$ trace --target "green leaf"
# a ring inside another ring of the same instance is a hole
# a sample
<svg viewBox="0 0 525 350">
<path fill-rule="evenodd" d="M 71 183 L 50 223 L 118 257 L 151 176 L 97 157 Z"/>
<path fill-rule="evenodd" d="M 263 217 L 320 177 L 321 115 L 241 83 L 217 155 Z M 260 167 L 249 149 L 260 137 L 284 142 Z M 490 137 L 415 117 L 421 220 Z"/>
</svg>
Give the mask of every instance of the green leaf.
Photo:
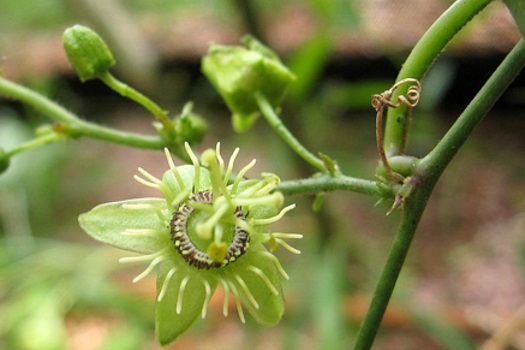
<svg viewBox="0 0 525 350">
<path fill-rule="evenodd" d="M 143 198 L 103 204 L 96 207 L 90 211 L 79 216 L 79 221 L 80 225 L 85 232 L 92 237 L 97 240 L 125 250 L 131 251 L 144 254 L 150 254 L 158 251 L 170 243 L 169 233 L 166 223 L 159 218 L 158 212 L 163 212 L 166 214 L 167 207 L 164 199 L 156 198 Z M 166 235 L 141 235 L 133 236 L 121 234 L 128 229 L 144 229 L 157 230 L 160 232 L 166 232 Z M 145 205 L 150 208 L 132 208 L 137 205 Z"/>
<path fill-rule="evenodd" d="M 196 320 L 201 315 L 206 297 L 206 291 L 203 282 L 204 278 L 209 282 L 211 296 L 217 285 L 217 281 L 212 278 L 205 278 L 210 271 L 197 271 L 193 268 L 189 267 L 179 254 L 174 252 L 172 255 L 173 259 L 169 259 L 161 265 L 160 272 L 157 281 L 157 295 L 161 292 L 165 280 L 168 273 L 171 269 L 176 268 L 176 271 L 170 280 L 168 286 L 162 299 L 155 304 L 155 312 L 156 336 L 158 342 L 162 345 L 166 345 L 173 341 L 190 327 Z M 181 283 L 188 276 L 190 276 L 184 290 L 180 313 L 177 313 L 177 305 Z"/>
</svg>

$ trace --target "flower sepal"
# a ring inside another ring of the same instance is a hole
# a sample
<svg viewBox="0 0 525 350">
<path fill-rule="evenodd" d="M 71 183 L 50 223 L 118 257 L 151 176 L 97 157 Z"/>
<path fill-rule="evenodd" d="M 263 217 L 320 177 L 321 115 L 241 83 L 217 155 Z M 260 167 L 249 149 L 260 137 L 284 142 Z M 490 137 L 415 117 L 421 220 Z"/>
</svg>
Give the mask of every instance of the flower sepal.
<svg viewBox="0 0 525 350">
<path fill-rule="evenodd" d="M 158 218 L 166 214 L 167 208 L 165 200 L 158 198 L 142 198 L 102 204 L 79 216 L 79 224 L 84 231 L 93 238 L 99 241 L 113 246 L 122 249 L 142 254 L 151 254 L 158 251 L 170 243 L 169 237 L 158 233 L 165 231 L 165 223 Z"/>
</svg>

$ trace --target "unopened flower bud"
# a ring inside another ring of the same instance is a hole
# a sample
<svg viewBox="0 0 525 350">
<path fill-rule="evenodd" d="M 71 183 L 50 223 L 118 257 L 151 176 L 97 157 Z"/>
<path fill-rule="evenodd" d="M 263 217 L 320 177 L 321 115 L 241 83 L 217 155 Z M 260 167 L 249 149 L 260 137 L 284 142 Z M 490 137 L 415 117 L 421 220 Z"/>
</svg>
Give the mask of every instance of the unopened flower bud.
<svg viewBox="0 0 525 350">
<path fill-rule="evenodd" d="M 115 60 L 110 50 L 101 37 L 88 27 L 77 25 L 66 29 L 63 35 L 63 46 L 67 56 L 71 64 L 76 71 L 79 77 L 82 82 L 99 77 L 115 64 Z"/>
<path fill-rule="evenodd" d="M 264 95 L 273 107 L 278 107 L 284 98 L 290 84 L 296 78 L 293 74 L 279 59 L 275 53 L 251 36 L 247 36 L 242 39 L 245 46 L 234 46 L 212 45 L 202 61 L 202 71 L 207 77 L 222 97 L 232 113 L 234 130 L 241 132 L 245 131 L 252 125 L 259 115 L 259 109 L 254 95 L 258 92 Z"/>
</svg>

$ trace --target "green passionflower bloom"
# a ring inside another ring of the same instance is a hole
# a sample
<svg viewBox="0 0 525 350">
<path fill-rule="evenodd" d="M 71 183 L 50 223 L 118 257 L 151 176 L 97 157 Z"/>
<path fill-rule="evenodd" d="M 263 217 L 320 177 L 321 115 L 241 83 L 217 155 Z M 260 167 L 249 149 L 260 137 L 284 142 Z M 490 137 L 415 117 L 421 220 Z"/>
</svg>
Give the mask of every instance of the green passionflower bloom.
<svg viewBox="0 0 525 350">
<path fill-rule="evenodd" d="M 288 279 L 278 259 L 272 252 L 280 245 L 293 253 L 300 254 L 298 250 L 290 246 L 284 239 L 297 239 L 303 236 L 295 233 L 268 232 L 267 226 L 283 217 L 295 204 L 282 208 L 284 199 L 282 193 L 274 191 L 280 179 L 274 174 L 262 174 L 262 180 L 245 180 L 244 175 L 255 165 L 255 159 L 239 171 L 236 177 L 232 176 L 234 163 L 239 150 L 235 150 L 226 166 L 220 154 L 220 143 L 215 150 L 209 148 L 201 156 L 203 167 L 186 142 L 186 149 L 194 165 L 175 166 L 169 152 L 165 150 L 169 168 L 160 180 L 139 167 L 140 176 L 135 176 L 136 181 L 159 190 L 165 198 L 143 198 L 103 204 L 80 216 L 79 221 L 82 228 L 93 238 L 116 247 L 142 254 L 134 257 L 121 258 L 121 262 L 149 262 L 149 266 L 132 281 L 137 282 L 145 277 L 158 266 L 156 310 L 156 337 L 162 345 L 172 341 L 188 328 L 200 316 L 205 318 L 209 301 L 217 286 L 221 285 L 225 293 L 223 312 L 227 317 L 229 296 L 233 295 L 240 320 L 245 321 L 243 305 L 260 324 L 275 325 L 285 312 L 279 274 Z"/>
</svg>

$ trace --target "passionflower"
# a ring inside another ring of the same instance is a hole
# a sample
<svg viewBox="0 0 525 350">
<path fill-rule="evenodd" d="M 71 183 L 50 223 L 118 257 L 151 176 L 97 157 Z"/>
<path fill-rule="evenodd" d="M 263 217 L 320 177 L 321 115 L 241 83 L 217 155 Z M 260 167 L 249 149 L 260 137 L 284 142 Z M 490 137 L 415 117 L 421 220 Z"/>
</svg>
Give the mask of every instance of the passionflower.
<svg viewBox="0 0 525 350">
<path fill-rule="evenodd" d="M 284 305 L 280 277 L 288 278 L 278 259 L 273 253 L 280 245 L 295 254 L 301 253 L 288 244 L 284 239 L 297 239 L 303 236 L 296 233 L 270 232 L 267 227 L 282 218 L 294 205 L 283 207 L 284 197 L 280 192 L 274 191 L 280 179 L 274 174 L 263 173 L 261 180 L 245 180 L 245 174 L 255 165 L 255 159 L 234 175 L 234 162 L 240 149 L 235 149 L 227 165 L 221 156 L 219 142 L 216 149 L 207 149 L 201 156 L 200 162 L 186 142 L 185 148 L 194 165 L 175 166 L 169 151 L 165 150 L 169 167 L 160 180 L 140 167 L 135 179 L 142 184 L 159 190 L 164 198 L 151 198 L 133 199 L 100 205 L 79 217 L 80 226 L 96 240 L 140 254 L 136 256 L 122 258 L 120 262 L 149 262 L 149 266 L 132 281 L 138 282 L 157 268 L 157 294 L 155 308 L 156 338 L 163 345 L 172 341 L 187 329 L 200 316 L 205 319 L 210 298 L 219 284 L 224 291 L 223 315 L 228 316 L 229 297 L 233 296 L 240 321 L 245 322 L 244 307 L 260 324 L 273 325 L 279 321 L 284 311 Z"/>
</svg>

